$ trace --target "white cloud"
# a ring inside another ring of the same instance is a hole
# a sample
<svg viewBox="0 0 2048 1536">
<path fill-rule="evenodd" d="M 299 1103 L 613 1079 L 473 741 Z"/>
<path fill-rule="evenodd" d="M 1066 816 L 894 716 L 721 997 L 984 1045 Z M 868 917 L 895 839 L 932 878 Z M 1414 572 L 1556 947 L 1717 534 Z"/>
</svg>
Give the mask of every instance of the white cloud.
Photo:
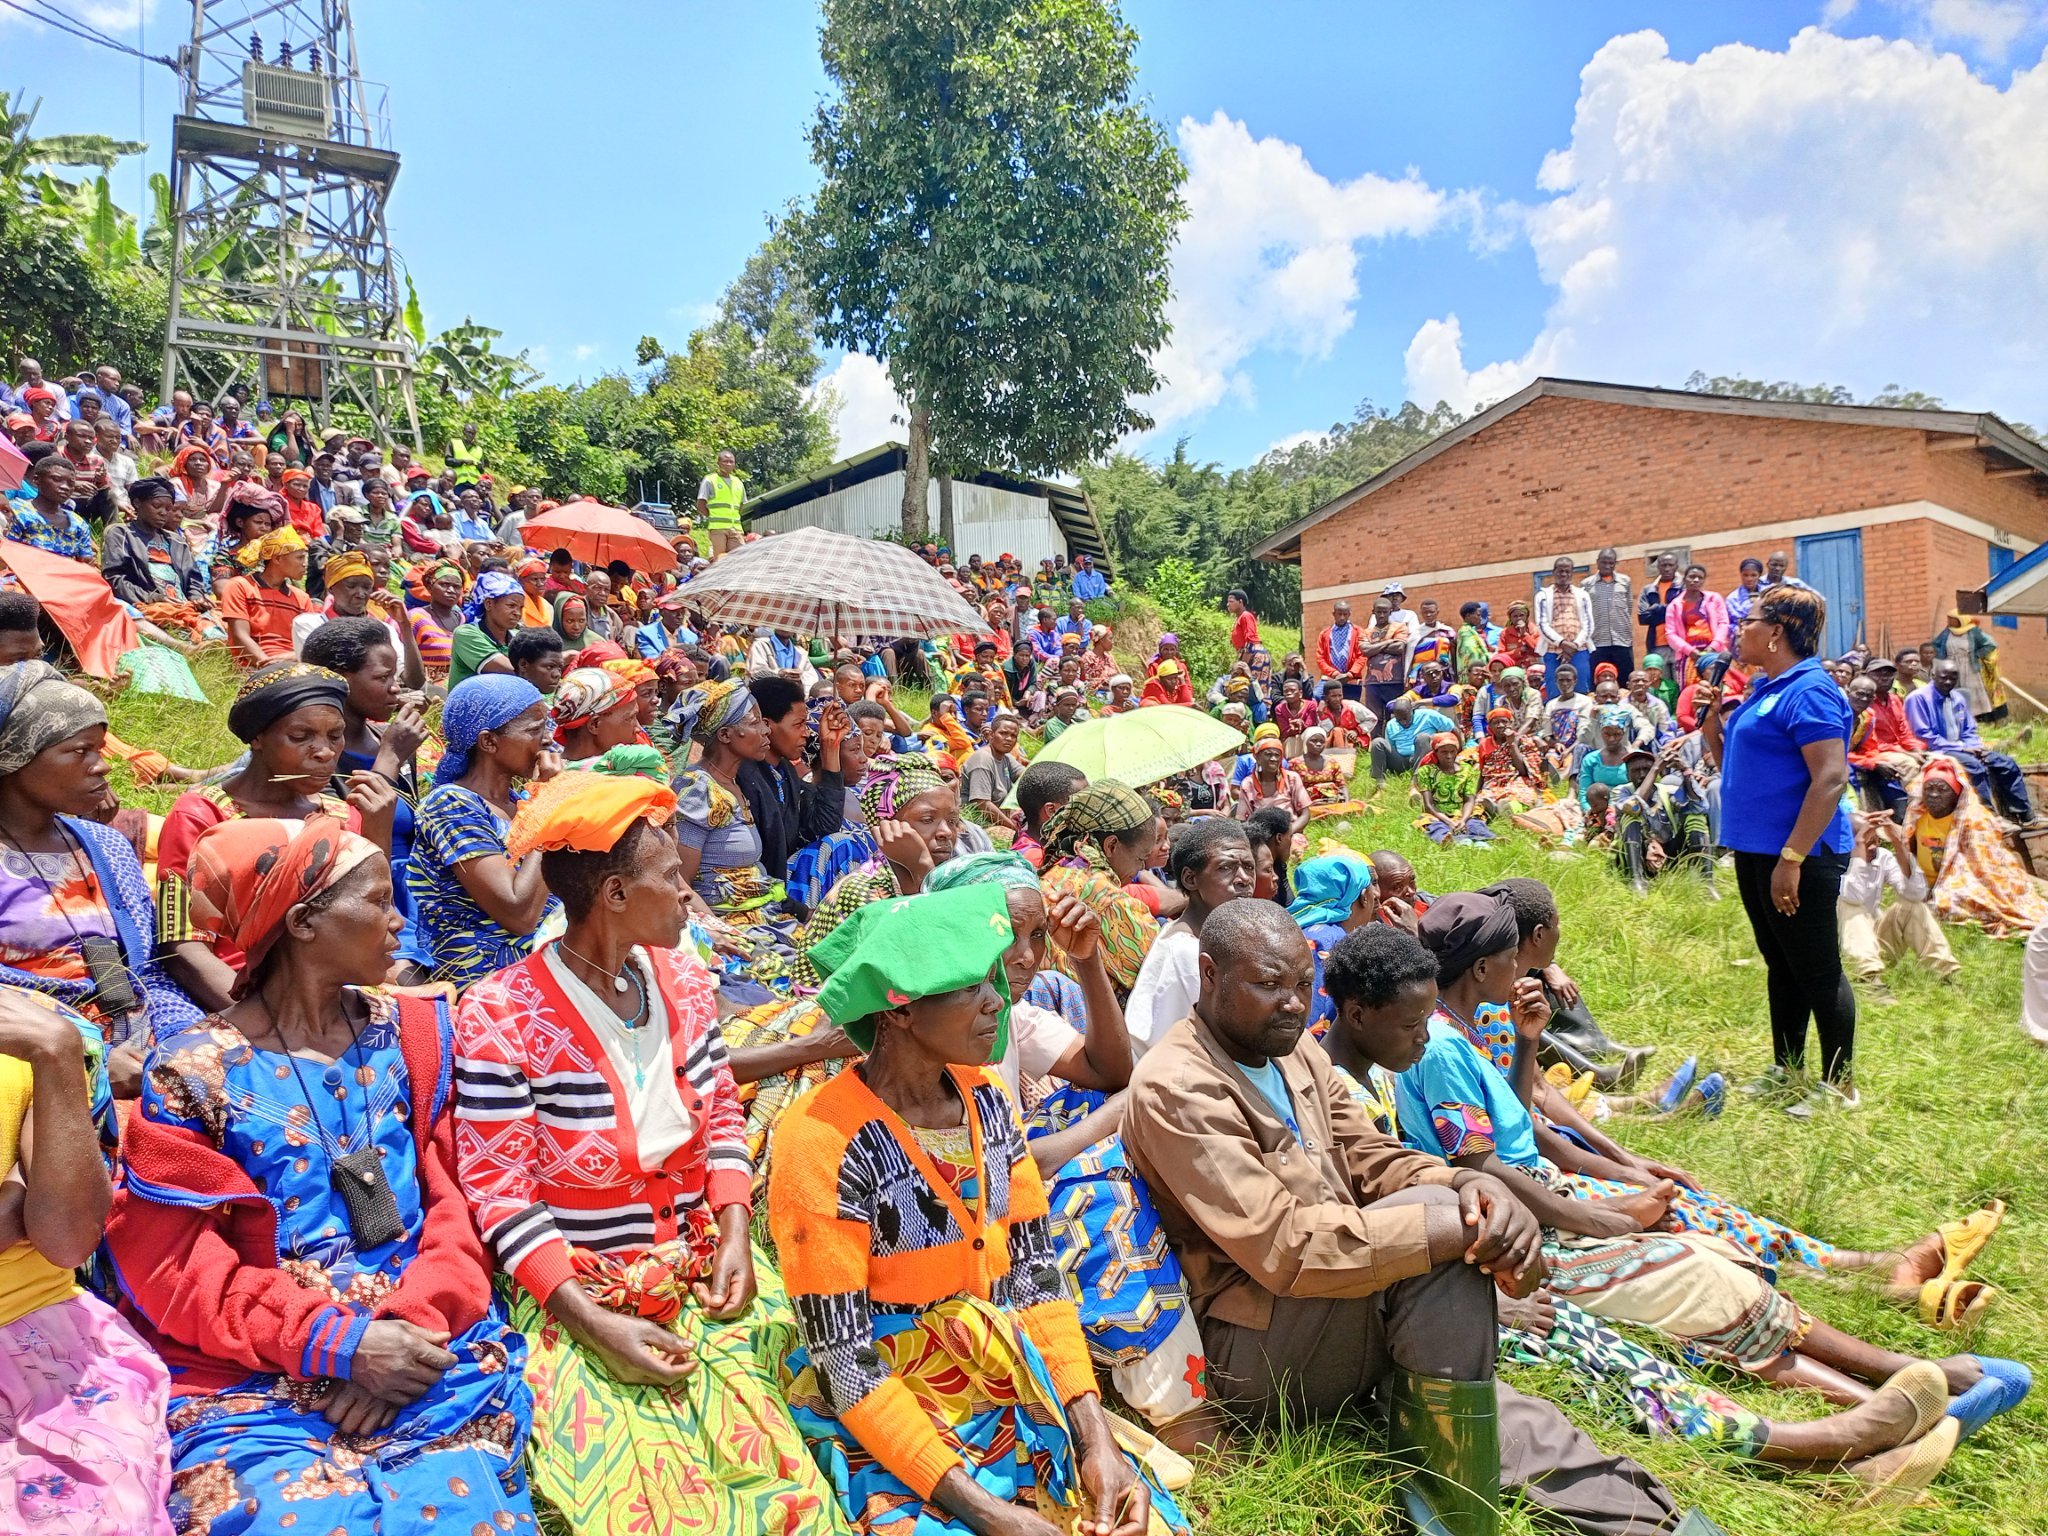
<svg viewBox="0 0 2048 1536">
<path fill-rule="evenodd" d="M 84 23 L 112 34 L 122 41 L 132 43 L 138 22 L 145 23 L 154 18 L 157 8 L 156 0 L 71 0 L 49 7 L 64 19 Z M 0 25 L 12 22 L 32 22 L 40 27 L 46 24 L 30 14 L 7 7 L 0 9 Z"/>
<path fill-rule="evenodd" d="M 898 395 L 883 363 L 865 354 L 848 352 L 831 371 L 819 379 L 812 397 L 825 403 L 834 417 L 837 456 L 846 457 L 862 452 L 888 441 L 903 441 L 907 434 L 908 408 Z"/>
<path fill-rule="evenodd" d="M 1329 437 L 1325 431 L 1303 430 L 1286 435 L 1268 445 L 1261 457 L 1287 454 L 1300 447 L 1321 444 Z"/>
<path fill-rule="evenodd" d="M 1969 406 L 2040 421 L 2048 412 L 2048 58 L 2014 73 L 2003 89 L 1974 74 L 1962 59 L 1914 41 L 1848 38 L 1809 28 L 1778 52 L 1731 44 L 1681 62 L 1654 31 L 1612 38 L 1584 68 L 1570 145 L 1545 157 L 1538 184 L 1551 197 L 1528 208 L 1523 223 L 1553 303 L 1525 355 L 1467 369 L 1455 316 L 1423 324 L 1407 350 L 1409 392 L 1420 402 L 1470 406 L 1499 398 L 1541 372 L 1671 384 L 1693 371 L 1840 383 L 1867 394 L 1893 382 Z"/>
<path fill-rule="evenodd" d="M 1921 42 L 1957 44 L 1990 59 L 2000 59 L 2028 32 L 2048 28 L 2048 0 L 1883 0 L 1874 8 L 1895 15 L 1905 35 Z M 1822 13 L 1822 25 L 1836 31 L 1860 11 L 1859 0 L 1826 0 Z"/>
<path fill-rule="evenodd" d="M 573 347 L 572 354 L 575 361 L 580 362 L 587 361 L 597 355 L 600 349 L 596 344 L 588 343 L 579 343 Z"/>
<path fill-rule="evenodd" d="M 1182 119 L 1177 136 L 1190 173 L 1183 192 L 1189 209 L 1173 256 L 1172 336 L 1157 362 L 1165 384 L 1145 405 L 1162 428 L 1196 415 L 1231 397 L 1251 401 L 1254 390 L 1245 364 L 1257 352 L 1280 349 L 1310 359 L 1323 359 L 1354 321 L 1361 246 L 1395 237 L 1423 235 L 1470 206 L 1471 200 L 1430 187 L 1413 170 L 1397 181 L 1370 173 L 1336 183 L 1314 169 L 1298 146 L 1278 138 L 1255 138 L 1245 124 L 1219 112 L 1206 121 Z"/>
</svg>

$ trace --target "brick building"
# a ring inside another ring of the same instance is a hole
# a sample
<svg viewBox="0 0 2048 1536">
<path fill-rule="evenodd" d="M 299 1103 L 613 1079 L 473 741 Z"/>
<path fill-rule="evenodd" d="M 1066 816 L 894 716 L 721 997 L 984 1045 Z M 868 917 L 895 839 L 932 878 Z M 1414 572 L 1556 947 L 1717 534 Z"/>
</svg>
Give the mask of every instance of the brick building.
<svg viewBox="0 0 2048 1536">
<path fill-rule="evenodd" d="M 1740 560 L 1783 550 L 1798 575 L 1828 596 L 1827 655 L 1839 654 L 1857 640 L 1895 650 L 1933 636 L 1961 590 L 1973 590 L 2048 539 L 2048 451 L 1989 414 L 1789 403 L 1543 378 L 1268 538 L 1257 555 L 1302 567 L 1304 635 L 1326 626 L 1333 601 L 1348 597 L 1362 620 L 1383 583 L 1401 578 L 1411 602 L 1434 595 L 1452 625 L 1462 601 L 1484 599 L 1499 623 L 1510 600 L 1530 597 L 1561 554 L 1587 568 L 1598 549 L 1613 544 L 1639 591 L 1655 554 L 1666 549 L 1707 566 L 1709 587 L 1724 592 L 1738 584 Z M 2037 618 L 1991 620 L 2005 674 L 2038 693 L 2048 684 L 2048 624 Z"/>
</svg>

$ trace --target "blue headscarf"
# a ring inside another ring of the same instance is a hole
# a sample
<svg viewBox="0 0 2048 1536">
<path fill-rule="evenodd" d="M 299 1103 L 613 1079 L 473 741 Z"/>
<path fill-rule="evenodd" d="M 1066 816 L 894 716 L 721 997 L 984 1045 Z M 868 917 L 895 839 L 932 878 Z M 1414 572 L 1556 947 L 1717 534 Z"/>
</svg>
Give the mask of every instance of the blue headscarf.
<svg viewBox="0 0 2048 1536">
<path fill-rule="evenodd" d="M 437 786 L 452 783 L 468 772 L 473 751 L 482 732 L 501 728 L 543 699 L 536 686 L 512 674 L 490 673 L 476 675 L 457 685 L 449 694 L 442 714 L 442 730 L 447 749 L 434 775 Z"/>
<path fill-rule="evenodd" d="M 523 594 L 524 589 L 520 582 L 507 572 L 493 570 L 480 574 L 462 608 L 464 621 L 473 625 L 481 623 L 483 608 L 488 601 L 516 594 Z"/>
<path fill-rule="evenodd" d="M 1293 881 L 1296 894 L 1287 911 L 1303 929 L 1326 924 L 1341 924 L 1350 914 L 1361 894 L 1375 884 L 1372 864 L 1355 854 L 1317 856 L 1304 862 L 1294 870 Z"/>
</svg>

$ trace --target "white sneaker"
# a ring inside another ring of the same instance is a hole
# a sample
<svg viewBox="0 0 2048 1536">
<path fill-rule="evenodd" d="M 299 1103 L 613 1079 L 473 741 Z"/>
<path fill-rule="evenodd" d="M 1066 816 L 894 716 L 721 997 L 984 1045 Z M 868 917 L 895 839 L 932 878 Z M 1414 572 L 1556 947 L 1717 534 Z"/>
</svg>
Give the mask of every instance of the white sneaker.
<svg viewBox="0 0 2048 1536">
<path fill-rule="evenodd" d="M 1791 1117 L 1804 1120 L 1811 1119 L 1822 1113 L 1853 1110 L 1860 1107 L 1860 1097 L 1852 1086 L 1846 1090 L 1834 1084 L 1823 1082 L 1806 1098 L 1786 1107 L 1784 1112 Z"/>
</svg>

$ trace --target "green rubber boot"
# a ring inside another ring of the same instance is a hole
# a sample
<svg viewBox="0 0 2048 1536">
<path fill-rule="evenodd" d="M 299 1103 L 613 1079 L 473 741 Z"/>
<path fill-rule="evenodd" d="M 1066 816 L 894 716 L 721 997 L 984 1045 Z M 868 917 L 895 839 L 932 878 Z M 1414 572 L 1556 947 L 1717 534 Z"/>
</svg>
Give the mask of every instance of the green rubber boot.
<svg viewBox="0 0 2048 1536">
<path fill-rule="evenodd" d="M 1389 1450 L 1416 1468 L 1401 1484 L 1401 1500 L 1419 1536 L 1497 1536 L 1500 1526 L 1500 1462 L 1497 1403 L 1493 1381 L 1456 1381 L 1396 1372 L 1389 1414 Z"/>
</svg>

